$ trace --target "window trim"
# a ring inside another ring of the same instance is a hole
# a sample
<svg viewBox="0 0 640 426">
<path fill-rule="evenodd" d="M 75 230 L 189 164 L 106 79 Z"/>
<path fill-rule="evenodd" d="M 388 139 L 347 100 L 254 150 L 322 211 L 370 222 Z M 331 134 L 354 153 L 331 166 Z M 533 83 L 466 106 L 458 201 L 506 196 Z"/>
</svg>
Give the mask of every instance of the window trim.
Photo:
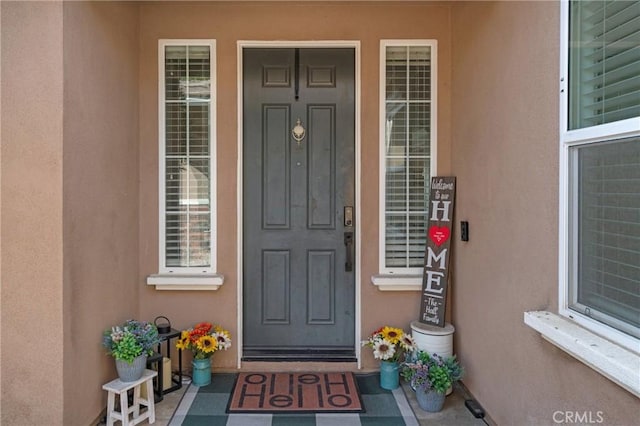
<svg viewBox="0 0 640 426">
<path fill-rule="evenodd" d="M 577 221 L 575 216 L 577 209 L 571 209 L 577 200 L 571 199 L 571 182 L 569 165 L 571 161 L 571 149 L 578 146 L 636 136 L 640 136 L 640 117 L 636 117 L 595 126 L 572 130 L 568 130 L 569 94 L 569 0 L 562 0 L 560 7 L 561 31 L 560 54 L 560 107 L 559 150 L 559 248 L 558 277 L 559 281 L 558 292 L 558 310 L 559 314 L 592 332 L 634 352 L 639 354 L 640 340 L 598 321 L 570 308 L 571 276 L 575 260 L 572 255 L 572 248 L 577 246 L 577 241 L 570 241 L 571 236 L 578 235 L 572 227 L 577 227 Z"/>
<path fill-rule="evenodd" d="M 217 146 L 216 117 L 216 45 L 216 39 L 158 39 L 158 134 L 159 146 L 158 159 L 158 189 L 159 201 L 158 205 L 159 219 L 158 250 L 158 269 L 161 276 L 168 275 L 175 275 L 178 279 L 177 284 L 184 284 L 184 276 L 195 275 L 199 276 L 210 275 L 215 275 L 217 254 L 217 204 L 216 200 L 217 184 L 216 150 Z M 167 267 L 165 256 L 166 243 L 165 224 L 166 217 L 165 202 L 165 146 L 166 142 L 165 123 L 165 50 L 166 46 L 208 46 L 210 50 L 210 88 L 209 111 L 209 139 L 210 183 L 209 187 L 210 193 L 210 267 Z M 148 278 L 148 284 L 153 284 Z"/>
<path fill-rule="evenodd" d="M 386 142 L 385 138 L 386 106 L 386 48 L 390 46 L 401 46 L 405 47 L 420 46 L 428 46 L 431 50 L 431 74 L 430 123 L 431 127 L 430 142 L 430 164 L 431 176 L 437 176 L 437 143 L 438 71 L 437 39 L 381 39 L 380 43 L 379 60 L 379 140 L 379 267 L 380 275 L 375 276 L 378 280 L 395 276 L 404 279 L 411 276 L 422 277 L 422 268 L 389 268 L 385 266 L 386 250 L 385 242 L 386 236 L 385 204 L 386 198 L 386 163 L 385 152 Z M 385 280 L 386 285 L 392 284 L 389 289 L 393 287 L 393 283 Z M 412 288 L 417 286 L 413 283 Z"/>
<path fill-rule="evenodd" d="M 572 356 L 636 396 L 640 398 L 640 379 L 637 375 L 637 366 L 640 361 L 640 356 L 625 348 L 595 334 L 580 326 L 571 320 L 548 311 L 532 311 L 524 313 L 524 323 L 528 326 L 540 333 L 541 337 Z"/>
</svg>

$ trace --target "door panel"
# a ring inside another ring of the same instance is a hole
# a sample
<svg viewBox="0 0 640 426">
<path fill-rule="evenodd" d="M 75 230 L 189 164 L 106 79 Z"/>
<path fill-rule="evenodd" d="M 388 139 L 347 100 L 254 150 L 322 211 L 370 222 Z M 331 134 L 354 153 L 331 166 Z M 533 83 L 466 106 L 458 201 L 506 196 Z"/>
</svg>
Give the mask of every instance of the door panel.
<svg viewBox="0 0 640 426">
<path fill-rule="evenodd" d="M 322 106 L 314 105 L 308 107 L 308 137 L 313 143 L 308 144 L 309 155 L 308 176 L 309 187 L 307 204 L 308 208 L 308 227 L 315 229 L 335 229 L 335 172 L 336 143 L 335 138 L 335 106 L 331 105 Z"/>
<path fill-rule="evenodd" d="M 295 358 L 334 356 L 354 357 L 355 352 L 355 293 L 354 272 L 345 269 L 347 257 L 344 234 L 353 231 L 353 226 L 344 226 L 344 206 L 354 206 L 354 49 L 310 49 L 296 49 L 244 49 L 243 56 L 244 127 L 243 156 L 243 244 L 244 358 L 273 356 Z M 306 131 L 304 138 L 298 143 L 290 133 L 299 118 Z"/>
<path fill-rule="evenodd" d="M 270 105 L 263 106 L 262 136 L 263 167 L 262 190 L 263 199 L 262 220 L 264 229 L 287 229 L 291 226 L 289 222 L 290 204 L 290 161 L 288 141 L 290 108 L 286 106 Z"/>
</svg>

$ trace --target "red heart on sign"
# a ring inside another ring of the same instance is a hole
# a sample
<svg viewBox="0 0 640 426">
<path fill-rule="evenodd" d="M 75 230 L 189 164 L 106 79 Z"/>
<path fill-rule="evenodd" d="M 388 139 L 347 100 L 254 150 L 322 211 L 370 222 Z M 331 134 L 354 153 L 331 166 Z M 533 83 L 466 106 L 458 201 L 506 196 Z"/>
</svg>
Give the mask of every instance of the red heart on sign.
<svg viewBox="0 0 640 426">
<path fill-rule="evenodd" d="M 445 227 L 432 226 L 428 231 L 430 239 L 438 246 L 444 243 L 450 236 L 450 232 L 449 228 Z"/>
</svg>

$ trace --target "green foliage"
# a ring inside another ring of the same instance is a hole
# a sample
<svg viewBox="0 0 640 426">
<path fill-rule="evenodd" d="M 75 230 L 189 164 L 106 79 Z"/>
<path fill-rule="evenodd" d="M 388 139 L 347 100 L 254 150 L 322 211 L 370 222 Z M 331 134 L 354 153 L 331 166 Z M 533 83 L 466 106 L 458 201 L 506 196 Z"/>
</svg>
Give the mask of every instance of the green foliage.
<svg viewBox="0 0 640 426">
<path fill-rule="evenodd" d="M 142 351 L 148 355 L 153 355 L 153 349 L 160 341 L 157 327 L 153 324 L 146 321 L 128 320 L 124 323 L 124 328 L 130 331 L 134 336 L 137 343 L 142 347 Z"/>
<path fill-rule="evenodd" d="M 434 390 L 439 393 L 445 393 L 450 386 L 452 385 L 452 381 L 446 367 L 434 366 L 429 369 L 428 375 L 428 379 L 430 383 L 430 387 Z"/>
<path fill-rule="evenodd" d="M 120 326 L 115 326 L 103 333 L 103 345 L 114 358 L 126 361 L 130 363 L 138 356 L 142 354 L 153 355 L 153 349 L 160 341 L 159 335 L 155 325 L 145 321 L 139 321 L 131 319 Z"/>
<path fill-rule="evenodd" d="M 451 387 L 453 383 L 461 379 L 464 371 L 457 360 L 455 356 L 443 358 L 436 354 L 430 355 L 428 352 L 422 351 L 415 353 L 412 359 L 408 362 L 403 363 L 401 376 L 410 383 L 414 389 L 433 390 L 439 393 L 444 393 Z"/>
<path fill-rule="evenodd" d="M 121 339 L 113 343 L 111 350 L 111 355 L 115 358 L 125 361 L 131 364 L 135 358 L 142 354 L 142 347 L 136 340 L 134 334 L 129 331 L 125 331 Z"/>
<path fill-rule="evenodd" d="M 457 360 L 455 354 L 454 356 L 448 357 L 444 359 L 444 365 L 447 370 L 452 382 L 460 381 L 464 373 L 464 370 Z"/>
</svg>

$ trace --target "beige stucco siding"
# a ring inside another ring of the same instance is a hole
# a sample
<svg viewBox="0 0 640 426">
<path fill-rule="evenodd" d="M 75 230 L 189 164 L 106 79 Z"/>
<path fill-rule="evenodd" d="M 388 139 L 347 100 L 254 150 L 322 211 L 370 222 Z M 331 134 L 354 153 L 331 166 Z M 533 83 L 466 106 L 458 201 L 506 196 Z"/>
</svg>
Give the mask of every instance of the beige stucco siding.
<svg viewBox="0 0 640 426">
<path fill-rule="evenodd" d="M 0 403 L 2 407 L 0 424 L 62 424 L 63 416 L 63 281 L 63 228 L 62 205 L 63 200 L 62 159 L 63 137 L 62 118 L 63 80 L 62 31 L 63 17 L 61 4 L 8 3 L 2 2 L 1 38 L 2 42 L 2 203 L 2 259 L 1 322 L 2 340 L 0 368 L 2 372 Z M 32 58 L 38 58 L 37 67 Z"/>
<path fill-rule="evenodd" d="M 213 292 L 175 292 L 157 291 L 152 287 L 140 286 L 141 317 L 152 318 L 160 314 L 168 316 L 177 327 L 186 327 L 203 320 L 219 321 L 237 337 L 237 250 L 236 233 L 238 229 L 237 193 L 237 78 L 237 40 L 355 40 L 361 43 L 361 105 L 362 165 L 359 180 L 362 190 L 361 209 L 362 241 L 361 262 L 362 330 L 367 334 L 387 323 L 409 329 L 409 324 L 416 316 L 420 305 L 417 292 L 382 293 L 370 283 L 371 275 L 378 273 L 378 177 L 379 52 L 381 39 L 438 39 L 439 100 L 438 121 L 439 170 L 446 174 L 450 168 L 450 11 L 448 5 L 433 3 L 426 4 L 406 3 L 391 5 L 387 3 L 256 3 L 194 3 L 187 6 L 176 3 L 142 3 L 140 13 L 140 179 L 140 235 L 141 249 L 139 282 L 144 283 L 147 274 L 158 273 L 158 219 L 157 64 L 158 38 L 188 39 L 193 38 L 217 39 L 217 111 L 218 247 L 217 270 L 225 276 L 225 282 L 220 290 Z M 237 361 L 237 344 L 230 351 L 215 356 L 214 366 L 220 368 L 235 368 Z M 363 351 L 364 368 L 378 367 L 370 351 Z"/>
<path fill-rule="evenodd" d="M 380 292 L 369 280 L 378 272 L 379 210 L 379 48 L 381 39 L 436 39 L 438 43 L 438 173 L 457 176 L 457 200 L 453 237 L 452 278 L 448 316 L 456 328 L 454 350 L 467 371 L 464 382 L 498 425 L 553 425 L 555 412 L 587 413 L 609 425 L 637 424 L 638 399 L 550 344 L 523 323 L 523 311 L 558 309 L 558 90 L 560 13 L 558 2 L 56 2 L 0 2 L 0 9 L 2 142 L 0 163 L 1 271 L 0 424 L 86 425 L 95 419 L 107 403 L 100 385 L 116 376 L 112 359 L 104 354 L 100 339 L 103 329 L 131 317 L 150 320 L 165 314 L 177 329 L 205 320 L 221 323 L 235 336 L 233 349 L 213 357 L 216 370 L 235 370 L 237 360 L 238 279 L 237 274 L 238 191 L 237 42 L 241 40 L 351 40 L 360 42 L 361 202 L 361 323 L 364 336 L 385 323 L 409 329 L 419 310 L 419 292 Z M 217 40 L 217 271 L 226 277 L 218 291 L 158 291 L 146 284 L 146 276 L 158 272 L 158 39 L 204 38 Z M 470 242 L 459 242 L 459 220 L 470 221 Z M 367 349 L 361 358 L 364 369 L 375 369 L 378 364 Z"/>
<path fill-rule="evenodd" d="M 453 42 L 452 85 L 453 110 L 452 169 L 458 179 L 457 220 L 469 220 L 470 242 L 455 242 L 453 317 L 456 328 L 455 349 L 467 371 L 465 383 L 499 425 L 532 424 L 541 425 L 554 424 L 554 411 L 590 412 L 593 420 L 601 410 L 604 424 L 630 425 L 638 422 L 638 399 L 545 341 L 523 323 L 523 311 L 543 309 L 558 312 L 558 231 L 559 73 L 559 4 L 552 2 L 496 2 L 457 4 L 452 9 Z"/>
<path fill-rule="evenodd" d="M 106 405 L 106 392 L 100 392 L 100 385 L 115 377 L 114 363 L 101 346 L 101 335 L 105 328 L 118 324 L 129 318 L 138 318 L 139 304 L 136 279 L 138 266 L 138 89 L 138 7 L 134 4 L 102 2 L 66 2 L 64 6 L 64 188 L 63 207 L 64 229 L 64 390 L 65 406 L 64 425 L 81 425 L 93 420 Z"/>
</svg>

